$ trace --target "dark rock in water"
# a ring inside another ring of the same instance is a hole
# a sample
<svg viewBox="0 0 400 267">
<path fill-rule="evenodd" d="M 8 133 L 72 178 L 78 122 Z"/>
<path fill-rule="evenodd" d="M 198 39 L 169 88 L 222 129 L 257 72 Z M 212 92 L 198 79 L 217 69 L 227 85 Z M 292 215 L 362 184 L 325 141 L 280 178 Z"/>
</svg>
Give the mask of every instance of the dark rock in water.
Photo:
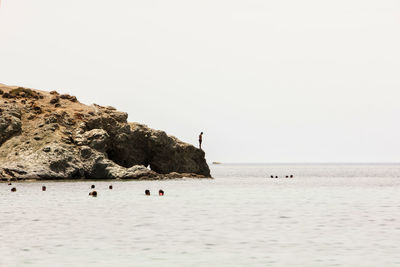
<svg viewBox="0 0 400 267">
<path fill-rule="evenodd" d="M 205 152 L 161 131 L 151 129 L 143 124 L 126 122 L 129 114 L 117 111 L 114 107 L 104 107 L 97 105 L 87 106 L 78 102 L 75 97 L 67 95 L 60 95 L 56 92 L 49 93 L 20 87 L 9 87 L 0 84 L 3 95 L 8 94 L 7 98 L 0 98 L 0 178 L 7 179 L 154 179 L 173 179 L 186 177 L 199 178 L 211 177 L 209 168 L 205 159 Z M 31 101 L 18 101 L 14 104 L 4 100 L 14 97 L 18 98 L 23 97 L 31 97 Z M 62 106 L 55 108 L 54 103 L 58 104 L 62 100 Z"/>
<path fill-rule="evenodd" d="M 210 176 L 210 172 L 207 164 L 205 160 L 205 152 L 191 145 L 181 142 L 176 138 L 168 135 L 162 131 L 153 130 L 144 125 L 138 124 L 131 124 L 129 129 L 122 129 L 121 132 L 110 136 L 112 146 L 108 150 L 109 158 L 118 164 L 125 167 L 130 167 L 134 165 L 140 165 L 149 166 L 154 171 L 161 174 L 167 174 L 172 172 L 185 173 L 193 173 L 206 176 Z"/>
</svg>

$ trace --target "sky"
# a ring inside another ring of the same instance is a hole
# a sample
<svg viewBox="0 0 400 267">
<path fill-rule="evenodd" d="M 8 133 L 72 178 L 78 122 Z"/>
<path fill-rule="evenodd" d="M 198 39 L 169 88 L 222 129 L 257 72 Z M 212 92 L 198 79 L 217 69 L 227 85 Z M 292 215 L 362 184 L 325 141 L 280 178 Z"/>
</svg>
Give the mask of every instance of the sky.
<svg viewBox="0 0 400 267">
<path fill-rule="evenodd" d="M 203 146 L 208 161 L 233 162 L 400 162 L 400 2 L 396 0 L 278 0 L 274 1 L 260 0 L 148 0 L 144 1 L 130 0 L 1 0 L 0 13 L 0 83 L 73 94 L 84 104 L 110 105 L 129 114 L 129 121 L 144 123 L 150 127 L 163 130 L 186 142 L 197 145 L 199 132 L 204 131 Z"/>
</svg>

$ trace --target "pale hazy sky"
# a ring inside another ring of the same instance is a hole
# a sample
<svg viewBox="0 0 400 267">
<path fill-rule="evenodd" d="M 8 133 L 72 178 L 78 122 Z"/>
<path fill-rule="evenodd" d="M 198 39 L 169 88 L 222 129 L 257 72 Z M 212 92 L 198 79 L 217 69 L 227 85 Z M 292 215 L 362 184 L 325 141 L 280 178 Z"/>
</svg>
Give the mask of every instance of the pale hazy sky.
<svg viewBox="0 0 400 267">
<path fill-rule="evenodd" d="M 176 136 L 182 140 L 196 145 L 199 132 L 204 131 L 204 146 L 208 161 L 237 162 L 399 162 L 400 156 L 400 0 L 278 0 L 274 1 L 256 0 L 153 0 L 2 0 L 0 10 L 0 83 L 64 92 L 76 95 L 81 102 L 113 106 L 129 113 L 129 120 L 143 123 Z"/>
</svg>

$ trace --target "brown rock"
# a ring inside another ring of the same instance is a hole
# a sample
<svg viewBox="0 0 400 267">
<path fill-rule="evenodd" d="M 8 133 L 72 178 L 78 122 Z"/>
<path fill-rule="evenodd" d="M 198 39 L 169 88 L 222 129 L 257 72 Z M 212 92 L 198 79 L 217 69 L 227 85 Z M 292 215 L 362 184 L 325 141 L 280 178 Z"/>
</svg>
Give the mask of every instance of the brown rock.
<svg viewBox="0 0 400 267">
<path fill-rule="evenodd" d="M 72 96 L 68 94 L 62 94 L 60 97 L 60 98 L 69 100 L 69 101 L 73 102 L 77 102 L 77 98 L 74 96 Z"/>
<path fill-rule="evenodd" d="M 59 102 L 60 97 L 57 95 L 53 97 L 52 97 L 50 101 L 50 104 L 55 104 Z"/>
</svg>

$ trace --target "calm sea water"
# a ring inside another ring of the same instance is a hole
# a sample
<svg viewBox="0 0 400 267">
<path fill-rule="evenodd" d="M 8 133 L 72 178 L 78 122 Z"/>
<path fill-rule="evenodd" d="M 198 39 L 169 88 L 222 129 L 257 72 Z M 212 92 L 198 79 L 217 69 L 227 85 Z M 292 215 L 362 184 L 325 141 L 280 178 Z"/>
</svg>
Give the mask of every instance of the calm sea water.
<svg viewBox="0 0 400 267">
<path fill-rule="evenodd" d="M 211 165 L 214 180 L 135 181 L 15 183 L 17 193 L 10 192 L 11 187 L 4 183 L 0 184 L 0 266 L 303 266 L 400 266 L 400 165 L 223 165 Z M 96 199 L 88 196 L 91 184 L 95 184 L 99 195 Z M 295 178 L 269 179 L 270 175 L 286 176 L 292 174 Z M 165 197 L 160 197 L 154 193 L 160 189 L 165 190 Z M 149 188 L 154 194 L 146 197 L 143 192 Z M 46 192 L 41 191 L 42 183 L 48 187 Z M 114 186 L 113 190 L 107 189 L 110 184 Z"/>
</svg>

